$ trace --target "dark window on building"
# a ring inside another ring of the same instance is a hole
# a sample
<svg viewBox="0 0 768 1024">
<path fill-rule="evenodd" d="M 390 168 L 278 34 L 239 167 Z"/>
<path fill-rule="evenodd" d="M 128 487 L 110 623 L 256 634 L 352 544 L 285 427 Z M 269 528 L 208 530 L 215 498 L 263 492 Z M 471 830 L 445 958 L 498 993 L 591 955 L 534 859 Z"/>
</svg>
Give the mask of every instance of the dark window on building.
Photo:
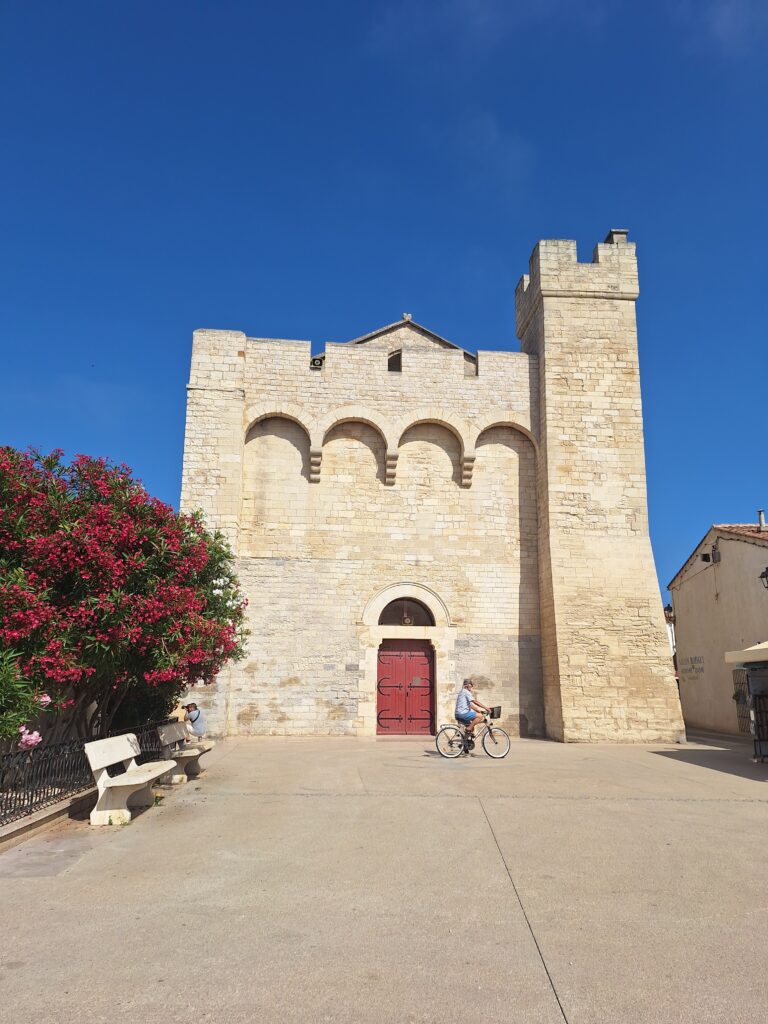
<svg viewBox="0 0 768 1024">
<path fill-rule="evenodd" d="M 420 602 L 409 599 L 400 599 L 391 602 L 384 608 L 380 616 L 379 625 L 431 626 L 435 625 L 434 619 L 428 608 Z"/>
<path fill-rule="evenodd" d="M 388 370 L 392 372 L 402 372 L 402 351 L 398 349 L 398 351 L 391 353 L 388 358 Z"/>
</svg>

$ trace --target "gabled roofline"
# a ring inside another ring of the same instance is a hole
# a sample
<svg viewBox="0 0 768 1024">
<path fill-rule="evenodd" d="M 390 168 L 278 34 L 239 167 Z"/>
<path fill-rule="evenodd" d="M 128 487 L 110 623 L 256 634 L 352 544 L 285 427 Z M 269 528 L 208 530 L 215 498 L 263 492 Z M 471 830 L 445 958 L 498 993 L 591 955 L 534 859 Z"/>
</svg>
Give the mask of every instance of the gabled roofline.
<svg viewBox="0 0 768 1024">
<path fill-rule="evenodd" d="M 698 551 L 714 528 L 714 523 L 707 530 L 701 539 L 694 548 L 691 553 L 667 585 L 667 589 L 671 590 L 673 585 L 694 559 Z"/>
<path fill-rule="evenodd" d="M 699 550 L 712 532 L 716 533 L 718 539 L 725 539 L 757 544 L 759 546 L 768 546 L 768 533 L 763 537 L 756 535 L 739 534 L 729 530 L 728 526 L 742 524 L 712 524 L 675 575 L 666 586 L 669 591 L 694 559 Z"/>
<path fill-rule="evenodd" d="M 459 346 L 413 320 L 409 314 L 404 314 L 400 320 L 384 326 L 362 336 L 353 339 L 343 344 L 360 344 L 371 340 L 398 327 L 410 326 L 455 350 L 462 352 L 473 360 L 477 358 L 476 354 Z"/>
</svg>

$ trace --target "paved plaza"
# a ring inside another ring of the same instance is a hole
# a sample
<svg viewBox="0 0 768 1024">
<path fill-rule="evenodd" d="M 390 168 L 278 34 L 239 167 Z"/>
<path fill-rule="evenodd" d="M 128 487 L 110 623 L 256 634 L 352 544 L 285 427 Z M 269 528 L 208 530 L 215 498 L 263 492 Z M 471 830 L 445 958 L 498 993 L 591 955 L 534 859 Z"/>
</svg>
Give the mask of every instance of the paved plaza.
<svg viewBox="0 0 768 1024">
<path fill-rule="evenodd" d="M 5 1019 L 52 1022 L 335 1022 L 567 1024 L 755 1024 L 766 1019 L 768 1000 L 768 765 L 752 765 L 747 744 L 714 742 L 677 747 L 577 746 L 519 740 L 503 763 L 479 755 L 454 762 L 441 760 L 428 740 L 262 739 L 225 740 L 214 750 L 202 779 L 175 791 L 124 828 L 90 829 L 85 821 L 63 822 L 0 854 L 4 930 L 0 983 Z"/>
</svg>

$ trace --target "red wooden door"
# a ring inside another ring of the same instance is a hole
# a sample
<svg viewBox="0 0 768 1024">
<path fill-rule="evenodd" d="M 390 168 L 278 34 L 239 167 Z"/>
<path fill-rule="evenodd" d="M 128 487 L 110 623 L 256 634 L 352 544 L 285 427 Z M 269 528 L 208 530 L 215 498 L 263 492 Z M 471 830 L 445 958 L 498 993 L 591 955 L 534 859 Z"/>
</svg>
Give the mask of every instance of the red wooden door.
<svg viewBox="0 0 768 1024">
<path fill-rule="evenodd" d="M 383 642 L 378 653 L 377 702 L 377 733 L 395 735 L 433 734 L 434 704 L 434 662 L 432 648 L 428 641 L 412 640 L 389 640 Z"/>
</svg>

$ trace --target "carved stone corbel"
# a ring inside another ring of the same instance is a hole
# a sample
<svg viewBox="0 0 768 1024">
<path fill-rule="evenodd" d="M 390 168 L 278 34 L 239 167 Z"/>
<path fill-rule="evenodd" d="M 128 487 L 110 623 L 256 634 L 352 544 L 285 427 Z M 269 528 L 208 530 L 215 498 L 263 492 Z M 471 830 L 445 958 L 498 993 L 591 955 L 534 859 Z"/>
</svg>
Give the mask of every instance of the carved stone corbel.
<svg viewBox="0 0 768 1024">
<path fill-rule="evenodd" d="M 471 487 L 472 482 L 473 470 L 476 456 L 474 452 L 466 453 L 462 456 L 461 467 L 461 486 L 467 488 Z"/>
<path fill-rule="evenodd" d="M 309 480 L 310 483 L 320 483 L 320 476 L 322 456 L 322 448 L 310 448 L 310 457 Z"/>
<path fill-rule="evenodd" d="M 396 478 L 396 470 L 399 453 L 397 449 L 387 449 L 385 459 L 385 484 L 389 486 L 394 485 Z"/>
</svg>

